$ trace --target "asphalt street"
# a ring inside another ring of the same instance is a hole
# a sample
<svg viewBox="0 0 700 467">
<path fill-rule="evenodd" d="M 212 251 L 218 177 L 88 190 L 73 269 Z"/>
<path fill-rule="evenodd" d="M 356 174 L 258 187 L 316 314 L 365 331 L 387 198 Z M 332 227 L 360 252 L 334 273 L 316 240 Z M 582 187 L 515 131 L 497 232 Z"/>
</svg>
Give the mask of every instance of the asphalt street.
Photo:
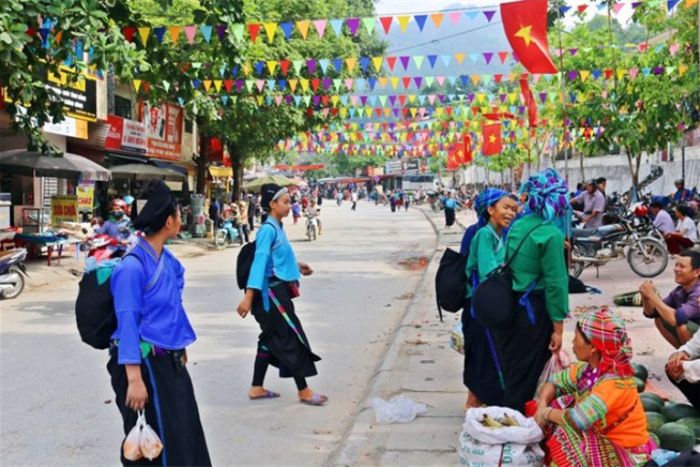
<svg viewBox="0 0 700 467">
<path fill-rule="evenodd" d="M 309 263 L 316 273 L 302 282 L 302 295 L 295 304 L 314 350 L 324 359 L 319 364 L 319 375 L 309 380 L 311 387 L 331 397 L 327 407 L 309 407 L 298 403 L 293 381 L 280 379 L 274 371 L 268 372 L 266 387 L 282 393 L 281 399 L 250 402 L 247 398 L 259 330 L 252 317 L 242 320 L 234 311 L 242 296 L 235 284 L 235 261 L 238 248 L 181 258 L 187 271 L 184 303 L 199 339 L 189 350 L 189 365 L 212 458 L 215 465 L 324 465 L 348 429 L 367 390 L 367 382 L 376 373 L 393 335 L 416 291 L 416 287 L 435 248 L 435 231 L 418 209 L 392 214 L 388 208 L 360 202 L 355 213 L 347 202 L 341 206 L 325 202 L 322 211 L 324 233 L 315 243 L 304 240 L 304 224 L 286 226 L 299 260 Z M 120 419 L 105 367 L 108 355 L 81 343 L 75 326 L 74 303 L 77 292 L 77 279 L 64 277 L 47 286 L 26 292 L 16 300 L 0 303 L 0 453 L 4 465 L 117 465 L 122 436 Z"/>
</svg>

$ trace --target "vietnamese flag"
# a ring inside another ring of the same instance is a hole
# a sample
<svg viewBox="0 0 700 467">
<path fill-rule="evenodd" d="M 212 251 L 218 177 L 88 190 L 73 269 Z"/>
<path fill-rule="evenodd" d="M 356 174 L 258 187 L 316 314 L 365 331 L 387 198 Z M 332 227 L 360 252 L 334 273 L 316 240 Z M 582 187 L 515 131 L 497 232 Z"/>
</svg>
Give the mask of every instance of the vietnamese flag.
<svg viewBox="0 0 700 467">
<path fill-rule="evenodd" d="M 520 87 L 527 107 L 528 113 L 529 126 L 532 128 L 537 126 L 537 120 L 538 116 L 536 103 L 531 90 L 529 86 L 527 77 L 521 77 L 520 82 Z"/>
<path fill-rule="evenodd" d="M 499 154 L 502 148 L 501 126 L 500 122 L 498 123 L 484 124 L 482 130 L 483 136 L 482 151 L 483 155 L 487 156 Z"/>
<path fill-rule="evenodd" d="M 461 160 L 461 164 L 468 164 L 472 162 L 473 158 L 471 143 L 472 144 L 471 136 L 467 133 L 463 138 L 463 156 Z"/>
<path fill-rule="evenodd" d="M 552 74 L 558 72 L 549 54 L 547 38 L 547 11 L 548 5 L 547 0 L 522 0 L 517 2 L 504 3 L 500 5 L 502 21 L 507 38 L 515 54 L 526 69 L 532 74 Z"/>
</svg>

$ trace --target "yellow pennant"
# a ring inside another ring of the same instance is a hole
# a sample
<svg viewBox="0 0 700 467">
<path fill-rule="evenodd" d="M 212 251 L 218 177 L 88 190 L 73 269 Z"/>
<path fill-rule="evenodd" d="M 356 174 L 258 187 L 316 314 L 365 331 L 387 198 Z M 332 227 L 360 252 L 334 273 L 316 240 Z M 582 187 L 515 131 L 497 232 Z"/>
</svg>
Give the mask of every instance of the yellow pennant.
<svg viewBox="0 0 700 467">
<path fill-rule="evenodd" d="M 455 59 L 458 64 L 462 64 L 465 58 L 465 54 L 463 53 L 455 53 L 454 55 Z"/>
<path fill-rule="evenodd" d="M 134 79 L 133 81 L 133 85 L 136 91 L 138 92 L 141 86 L 142 82 L 142 80 L 138 79 Z"/>
<path fill-rule="evenodd" d="M 268 62 L 267 60 L 267 66 L 270 76 L 274 75 L 275 73 L 276 67 L 278 63 L 278 62 L 273 60 L 269 60 Z"/>
<path fill-rule="evenodd" d="M 509 80 L 510 82 L 514 82 L 516 79 L 518 75 L 515 73 L 510 73 L 509 76 Z"/>
<path fill-rule="evenodd" d="M 417 113 L 417 109 L 414 107 L 413 106 L 410 110 L 410 112 L 413 118 L 414 117 L 415 117 Z"/>
<path fill-rule="evenodd" d="M 698 0 L 685 0 L 685 5 L 688 9 L 689 8 L 693 6 L 698 3 Z"/>
<path fill-rule="evenodd" d="M 404 16 L 398 16 L 397 19 L 399 23 L 401 32 L 406 32 L 409 22 L 411 17 L 406 15 Z"/>
<path fill-rule="evenodd" d="M 212 84 L 212 80 L 203 80 L 203 85 L 205 89 L 206 92 L 209 92 L 210 89 Z"/>
<path fill-rule="evenodd" d="M 435 114 L 437 117 L 441 117 L 443 114 L 443 108 L 441 107 L 437 107 L 435 110 Z"/>
<path fill-rule="evenodd" d="M 687 72 L 688 68 L 688 66 L 684 64 L 680 64 L 678 68 L 679 75 L 682 76 Z"/>
<path fill-rule="evenodd" d="M 331 101 L 333 105 L 333 106 L 337 106 L 337 105 L 339 102 L 339 97 L 338 95 L 335 95 L 331 96 Z"/>
<path fill-rule="evenodd" d="M 139 37 L 143 46 L 146 46 L 150 34 L 151 28 L 149 27 L 139 27 L 138 30 Z"/>
<path fill-rule="evenodd" d="M 580 75 L 582 82 L 585 82 L 590 75 L 590 71 L 586 70 L 581 70 L 580 73 Z"/>
<path fill-rule="evenodd" d="M 296 24 L 297 28 L 299 31 L 303 39 L 306 39 L 307 37 L 310 24 L 310 21 L 306 20 L 301 20 L 303 21 L 297 21 Z"/>
<path fill-rule="evenodd" d="M 620 80 L 624 77 L 627 72 L 627 70 L 622 68 L 617 70 L 617 74 L 618 80 Z"/>
<path fill-rule="evenodd" d="M 474 85 L 478 85 L 478 84 L 480 80 L 480 76 L 476 74 L 472 74 L 474 75 L 471 75 L 471 79 Z"/>
<path fill-rule="evenodd" d="M 307 79 L 302 79 L 304 78 L 300 79 L 300 83 L 303 91 L 305 92 L 308 91 L 309 87 L 309 80 Z"/>
<path fill-rule="evenodd" d="M 292 92 L 295 92 L 298 84 L 298 80 L 296 79 L 290 79 L 289 81 L 289 85 Z"/>
<path fill-rule="evenodd" d="M 410 95 L 408 95 L 408 102 L 412 104 L 415 103 L 416 99 L 416 95 L 412 94 Z"/>
<path fill-rule="evenodd" d="M 214 80 L 214 85 L 217 92 L 220 92 L 221 90 L 222 85 L 223 81 L 221 80 Z"/>
<path fill-rule="evenodd" d="M 377 72 L 380 72 L 382 67 L 383 57 L 381 56 L 376 56 L 378 57 L 373 57 L 372 60 L 374 67 Z"/>
<path fill-rule="evenodd" d="M 400 78 L 395 76 L 393 76 L 390 78 L 392 89 L 396 90 L 398 86 Z"/>
<path fill-rule="evenodd" d="M 258 95 L 257 97 L 256 95 L 256 99 L 259 107 L 263 105 L 263 99 L 264 99 L 262 95 Z"/>
<path fill-rule="evenodd" d="M 262 24 L 266 32 L 269 44 L 273 42 L 277 27 L 277 23 L 275 22 L 267 22 Z"/>
<path fill-rule="evenodd" d="M 352 73 L 357 63 L 357 59 L 353 57 L 348 57 L 350 58 L 346 58 L 345 62 L 349 72 Z"/>
<path fill-rule="evenodd" d="M 386 86 L 388 82 L 388 77 L 384 76 L 380 77 L 379 77 L 378 81 L 380 86 L 382 89 L 386 88 Z"/>
<path fill-rule="evenodd" d="M 179 38 L 180 33 L 180 29 L 181 30 L 179 26 L 173 26 L 169 27 L 169 33 L 173 43 L 177 43 Z"/>
<path fill-rule="evenodd" d="M 249 76 L 252 70 L 252 68 L 250 64 L 248 63 L 244 63 L 242 67 L 242 70 L 245 77 Z"/>
<path fill-rule="evenodd" d="M 365 110 L 365 116 L 368 118 L 372 116 L 372 108 L 368 107 L 366 107 Z"/>
<path fill-rule="evenodd" d="M 346 118 L 347 116 L 348 111 L 347 108 L 343 107 L 341 107 L 339 111 L 339 114 L 341 118 Z"/>
</svg>

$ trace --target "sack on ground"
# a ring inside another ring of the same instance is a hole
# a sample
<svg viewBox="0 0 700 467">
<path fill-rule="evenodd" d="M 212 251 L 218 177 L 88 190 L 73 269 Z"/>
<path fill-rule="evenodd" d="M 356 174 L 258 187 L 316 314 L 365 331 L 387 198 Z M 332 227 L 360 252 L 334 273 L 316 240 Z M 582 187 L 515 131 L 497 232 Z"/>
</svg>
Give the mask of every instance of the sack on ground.
<svg viewBox="0 0 700 467">
<path fill-rule="evenodd" d="M 459 320 L 455 325 L 450 333 L 450 347 L 459 353 L 464 355 L 464 337 L 463 333 L 462 324 Z M 463 311 L 467 313 L 467 310 Z"/>
<path fill-rule="evenodd" d="M 483 408 L 474 408 L 467 411 L 459 443 L 460 464 L 476 467 L 503 465 L 542 466 L 544 459 L 544 453 L 538 444 L 543 438 L 543 432 L 533 419 L 524 417 L 520 412 L 504 407 L 491 406 Z"/>
<path fill-rule="evenodd" d="M 400 423 L 407 423 L 413 421 L 417 415 L 427 413 L 427 405 L 416 402 L 409 398 L 403 395 L 393 397 L 390 401 L 386 401 L 380 398 L 375 398 L 371 400 L 375 413 L 376 422 L 381 424 Z"/>
<path fill-rule="evenodd" d="M 542 373 L 539 378 L 537 386 L 538 388 L 547 381 L 554 375 L 569 367 L 572 362 L 571 358 L 565 350 L 561 350 L 557 353 L 554 353 L 545 366 Z"/>
<path fill-rule="evenodd" d="M 124 459 L 131 461 L 137 461 L 143 458 L 140 447 L 140 440 L 141 432 L 145 423 L 145 417 L 142 417 L 140 412 L 136 423 L 132 429 L 130 430 L 125 439 L 122 446 Z"/>
<path fill-rule="evenodd" d="M 139 442 L 139 445 L 141 453 L 144 457 L 151 461 L 156 458 L 162 453 L 163 445 L 160 439 L 154 430 L 146 422 L 141 431 Z M 145 421 L 145 415 L 144 417 L 144 423 Z"/>
</svg>

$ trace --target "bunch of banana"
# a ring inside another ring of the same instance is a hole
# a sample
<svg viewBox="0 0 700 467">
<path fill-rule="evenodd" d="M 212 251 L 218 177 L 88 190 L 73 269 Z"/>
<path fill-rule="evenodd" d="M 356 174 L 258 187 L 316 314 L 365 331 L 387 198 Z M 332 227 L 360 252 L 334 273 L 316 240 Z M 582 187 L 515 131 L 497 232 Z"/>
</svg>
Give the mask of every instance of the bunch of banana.
<svg viewBox="0 0 700 467">
<path fill-rule="evenodd" d="M 513 418 L 505 413 L 503 419 L 495 419 L 486 414 L 485 413 L 480 423 L 481 425 L 487 428 L 494 429 L 506 427 L 515 427 L 520 426 L 518 422 Z"/>
<path fill-rule="evenodd" d="M 511 427 L 516 427 L 520 426 L 518 422 L 510 416 L 506 414 L 504 414 L 503 425 Z"/>
</svg>

